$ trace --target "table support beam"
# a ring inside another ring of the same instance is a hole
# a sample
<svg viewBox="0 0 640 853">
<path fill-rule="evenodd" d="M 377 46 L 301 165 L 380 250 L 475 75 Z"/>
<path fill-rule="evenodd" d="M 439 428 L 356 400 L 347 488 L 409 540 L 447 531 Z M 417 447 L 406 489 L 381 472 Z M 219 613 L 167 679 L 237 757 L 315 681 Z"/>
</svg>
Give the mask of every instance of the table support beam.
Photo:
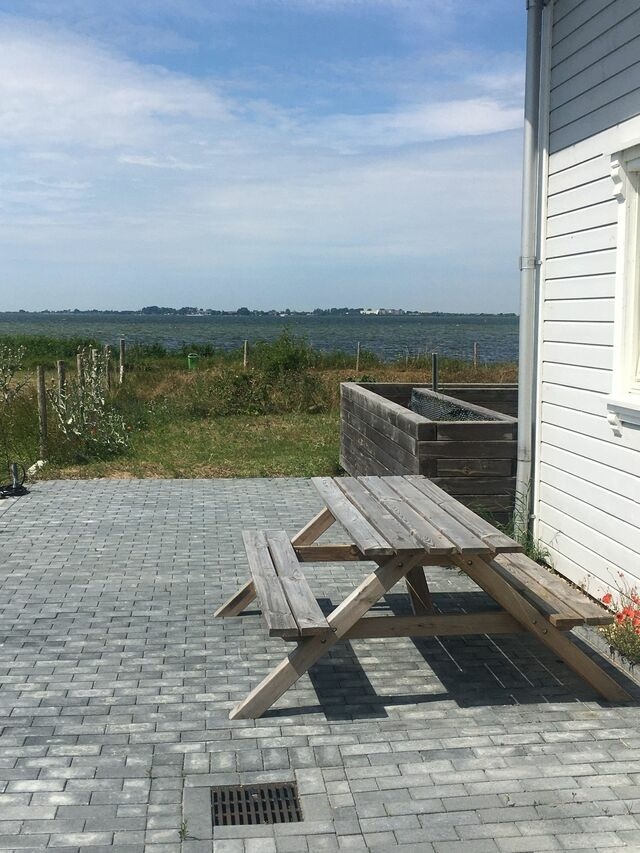
<svg viewBox="0 0 640 853">
<path fill-rule="evenodd" d="M 291 544 L 295 547 L 298 545 L 311 545 L 316 542 L 320 535 L 330 528 L 335 522 L 335 518 L 331 512 L 325 507 L 291 539 Z"/>
<path fill-rule="evenodd" d="M 364 579 L 360 585 L 331 613 L 327 620 L 334 633 L 329 636 L 315 636 L 302 640 L 294 650 L 280 662 L 246 698 L 231 710 L 230 719 L 258 718 L 269 708 L 315 663 L 334 645 L 338 642 L 357 621 L 416 564 L 418 557 L 392 556 L 379 564 L 378 568 Z"/>
<path fill-rule="evenodd" d="M 411 602 L 413 611 L 416 616 L 431 614 L 434 612 L 433 602 L 427 581 L 425 575 L 424 570 L 421 566 L 417 566 L 408 572 L 405 581 Z"/>
<path fill-rule="evenodd" d="M 586 654 L 559 630 L 552 625 L 518 592 L 509 584 L 482 558 L 469 556 L 458 556 L 453 558 L 453 562 L 457 565 L 510 614 L 545 645 L 550 648 L 575 672 L 588 683 L 602 696 L 610 702 L 628 702 L 631 698 L 625 690 Z"/>
<path fill-rule="evenodd" d="M 227 617 L 236 616 L 243 612 L 250 603 L 256 598 L 256 594 L 253 579 L 250 579 L 214 612 L 214 617 Z"/>
</svg>

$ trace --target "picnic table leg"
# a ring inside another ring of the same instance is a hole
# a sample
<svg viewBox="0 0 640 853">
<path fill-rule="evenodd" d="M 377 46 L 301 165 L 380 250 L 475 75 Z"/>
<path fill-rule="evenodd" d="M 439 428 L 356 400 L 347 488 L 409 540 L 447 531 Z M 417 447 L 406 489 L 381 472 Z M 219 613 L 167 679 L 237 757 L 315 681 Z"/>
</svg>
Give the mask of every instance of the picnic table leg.
<svg viewBox="0 0 640 853">
<path fill-rule="evenodd" d="M 601 696 L 610 701 L 627 701 L 631 698 L 621 686 L 559 630 L 548 621 L 518 592 L 492 569 L 486 561 L 479 557 L 457 556 L 452 559 L 463 570 L 484 590 L 500 604 L 531 633 L 552 650 L 575 672 L 595 689 Z"/>
<path fill-rule="evenodd" d="M 336 522 L 333 515 L 326 507 L 321 511 L 291 539 L 291 544 L 294 546 L 310 545 L 316 542 L 320 535 L 330 528 Z"/>
<path fill-rule="evenodd" d="M 255 587 L 252 579 L 250 579 L 214 612 L 214 617 L 229 617 L 238 615 L 243 612 L 246 608 L 256 597 Z"/>
<path fill-rule="evenodd" d="M 420 560 L 420 554 L 409 557 L 395 556 L 385 559 L 326 619 L 334 631 L 333 635 L 315 636 L 302 640 L 294 650 L 278 664 L 249 695 L 230 712 L 229 719 L 258 718 L 269 708 L 315 663 L 388 591 Z"/>
<path fill-rule="evenodd" d="M 433 603 L 423 567 L 417 566 L 408 572 L 405 580 L 407 588 L 411 601 L 413 611 L 415 615 L 425 615 L 434 613 Z"/>
</svg>

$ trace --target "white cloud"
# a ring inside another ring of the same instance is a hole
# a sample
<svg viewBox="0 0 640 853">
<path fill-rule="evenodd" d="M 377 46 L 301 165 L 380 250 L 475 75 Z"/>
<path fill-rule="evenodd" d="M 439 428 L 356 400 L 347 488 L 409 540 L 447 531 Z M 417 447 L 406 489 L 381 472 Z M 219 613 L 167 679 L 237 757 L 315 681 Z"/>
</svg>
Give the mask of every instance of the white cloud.
<svg viewBox="0 0 640 853">
<path fill-rule="evenodd" d="M 224 122 L 229 116 L 226 104 L 216 92 L 189 78 L 154 67 L 140 65 L 117 56 L 96 45 L 64 34 L 38 29 L 34 32 L 0 23 L 0 143 L 18 145 L 23 148 L 55 144 L 63 146 L 83 145 L 97 148 L 153 141 L 165 123 L 203 120 Z"/>
</svg>

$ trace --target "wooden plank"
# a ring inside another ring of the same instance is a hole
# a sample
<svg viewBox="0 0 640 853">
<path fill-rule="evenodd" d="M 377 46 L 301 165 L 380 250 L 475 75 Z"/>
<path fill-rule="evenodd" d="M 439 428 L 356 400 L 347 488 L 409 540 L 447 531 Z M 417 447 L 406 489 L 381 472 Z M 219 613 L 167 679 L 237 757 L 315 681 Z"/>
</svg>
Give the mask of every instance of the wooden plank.
<svg viewBox="0 0 640 853">
<path fill-rule="evenodd" d="M 370 409 L 404 431 L 416 438 L 420 437 L 420 426 L 429 432 L 430 426 L 430 421 L 402 406 L 383 397 L 366 388 L 353 383 L 341 383 L 341 395 L 348 396 L 364 408 Z"/>
<path fill-rule="evenodd" d="M 422 477 L 409 476 L 405 478 L 418 489 L 434 500 L 439 506 L 443 507 L 461 523 L 488 545 L 494 553 L 519 551 L 523 550 L 521 545 L 451 497 L 445 492 L 430 481 Z"/>
<path fill-rule="evenodd" d="M 495 558 L 495 563 L 511 572 L 516 567 L 520 576 L 525 583 L 529 580 L 540 584 L 554 594 L 556 598 L 562 602 L 580 617 L 585 624 L 596 625 L 612 624 L 614 615 L 601 605 L 589 599 L 585 594 L 551 571 L 539 565 L 522 553 L 518 554 L 500 555 Z M 553 624 L 558 624 L 551 619 Z"/>
<path fill-rule="evenodd" d="M 380 533 L 396 552 L 403 551 L 423 551 L 423 545 L 398 521 L 394 515 L 363 486 L 356 478 L 335 478 L 335 482 L 351 503 L 356 507 Z"/>
<path fill-rule="evenodd" d="M 416 450 L 416 446 L 417 438 L 408 432 L 396 426 L 388 419 L 376 413 L 371 409 L 359 405 L 359 402 L 346 395 L 342 395 L 341 402 L 341 412 L 345 410 L 349 411 L 351 415 L 365 421 L 378 431 L 383 433 L 410 453 L 414 454 Z"/>
<path fill-rule="evenodd" d="M 455 497 L 459 494 L 470 495 L 511 494 L 515 493 L 516 483 L 515 477 L 506 477 L 502 476 L 481 478 L 461 477 L 445 477 L 430 478 L 433 483 Z"/>
<path fill-rule="evenodd" d="M 267 536 L 268 545 L 279 578 L 293 616 L 298 626 L 300 635 L 304 637 L 319 634 L 327 634 L 332 632 L 323 613 L 318 604 L 300 567 L 294 550 L 285 531 L 278 531 Z"/>
<path fill-rule="evenodd" d="M 242 534 L 249 564 L 262 612 L 268 627 L 270 636 L 299 636 L 298 627 L 292 614 L 278 578 L 275 568 L 272 562 L 265 533 L 261 531 L 243 531 Z"/>
<path fill-rule="evenodd" d="M 347 410 L 341 410 L 341 428 L 346 424 L 365 440 L 379 450 L 383 454 L 394 460 L 396 465 L 407 471 L 417 471 L 418 463 L 416 451 L 408 451 L 390 437 L 379 431 L 366 421 L 354 416 Z"/>
<path fill-rule="evenodd" d="M 392 489 L 388 482 L 388 478 L 370 477 L 362 477 L 358 479 L 378 502 L 382 503 L 411 534 L 415 538 L 421 543 L 429 555 L 444 555 L 451 554 L 456 550 L 455 545 L 434 526 L 412 507 Z"/>
<path fill-rule="evenodd" d="M 466 553 L 487 554 L 490 550 L 489 546 L 452 515 L 447 509 L 447 505 L 441 506 L 430 497 L 402 477 L 391 477 L 385 481 L 404 500 L 450 541 L 454 543 L 458 553 Z"/>
<path fill-rule="evenodd" d="M 489 458 L 510 459 L 516 457 L 517 445 L 515 441 L 419 441 L 419 456 L 431 456 L 437 458 Z"/>
<path fill-rule="evenodd" d="M 364 449 L 374 458 L 378 461 L 388 470 L 392 473 L 417 473 L 419 464 L 418 458 L 414 456 L 407 457 L 407 462 L 401 462 L 396 455 L 392 455 L 393 448 L 384 448 L 370 440 L 369 438 L 356 430 L 346 421 L 341 420 L 341 434 L 354 443 Z"/>
<path fill-rule="evenodd" d="M 632 699 L 624 690 L 587 655 L 545 619 L 540 619 L 540 613 L 526 599 L 495 571 L 483 558 L 474 556 L 460 557 L 454 556 L 453 561 L 529 631 L 543 643 L 550 648 L 573 670 L 607 700 L 624 702 Z"/>
<path fill-rule="evenodd" d="M 340 444 L 340 463 L 343 469 L 350 475 L 355 476 L 368 474 L 377 475 L 389 475 L 393 473 L 374 458 L 341 431 Z"/>
<path fill-rule="evenodd" d="M 343 637 L 348 640 L 394 637 L 417 637 L 516 634 L 525 630 L 521 624 L 509 614 L 503 611 L 466 614 L 446 614 L 411 616 L 366 616 L 360 619 Z"/>
<path fill-rule="evenodd" d="M 499 555 L 502 559 L 492 560 L 490 564 L 493 569 L 522 595 L 543 615 L 556 627 L 565 630 L 584 623 L 584 618 L 543 583 L 541 578 L 521 571 L 516 563 L 509 560 L 511 555 Z"/>
<path fill-rule="evenodd" d="M 424 570 L 421 566 L 416 566 L 407 573 L 405 580 L 413 611 L 416 616 L 424 615 L 433 613 L 434 607 Z"/>
<path fill-rule="evenodd" d="M 327 508 L 324 508 L 290 540 L 293 546 L 302 545 L 311 545 L 325 532 L 335 523 L 335 519 Z"/>
<path fill-rule="evenodd" d="M 327 620 L 335 632 L 330 635 L 304 638 L 290 654 L 281 661 L 230 713 L 229 719 L 258 718 L 348 631 L 367 611 L 413 567 L 415 558 L 394 556 L 387 559 L 372 573 L 334 610 Z"/>
<path fill-rule="evenodd" d="M 517 421 L 513 418 L 504 418 L 500 421 L 466 422 L 450 422 L 444 421 L 436 423 L 437 437 L 438 441 L 456 441 L 465 442 L 477 440 L 484 441 L 506 441 L 515 439 L 517 432 Z"/>
<path fill-rule="evenodd" d="M 214 612 L 214 618 L 219 617 L 230 617 L 238 615 L 256 598 L 256 594 L 253 579 L 250 579 Z"/>
<path fill-rule="evenodd" d="M 462 457 L 458 459 L 450 458 L 435 459 L 431 458 L 420 458 L 420 474 L 428 474 L 428 470 L 433 470 L 431 480 L 437 477 L 482 478 L 490 476 L 509 478 L 515 474 L 515 459 L 477 459 Z"/>
<path fill-rule="evenodd" d="M 379 556 L 390 555 L 394 553 L 394 549 L 367 520 L 346 497 L 331 478 L 314 477 L 312 481 L 326 505 L 334 517 L 344 528 L 362 553 L 366 556 Z"/>
</svg>

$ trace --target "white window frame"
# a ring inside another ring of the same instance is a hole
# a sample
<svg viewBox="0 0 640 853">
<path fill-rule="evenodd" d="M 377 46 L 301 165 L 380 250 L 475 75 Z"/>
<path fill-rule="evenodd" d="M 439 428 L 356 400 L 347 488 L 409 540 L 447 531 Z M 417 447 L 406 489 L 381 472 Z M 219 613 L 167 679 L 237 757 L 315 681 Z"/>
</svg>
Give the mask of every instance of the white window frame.
<svg viewBox="0 0 640 853">
<path fill-rule="evenodd" d="M 611 173 L 614 184 L 614 195 L 618 202 L 618 220 L 615 298 L 614 353 L 612 392 L 607 402 L 608 419 L 615 431 L 619 432 L 624 423 L 640 426 L 640 143 L 611 156 Z"/>
</svg>

